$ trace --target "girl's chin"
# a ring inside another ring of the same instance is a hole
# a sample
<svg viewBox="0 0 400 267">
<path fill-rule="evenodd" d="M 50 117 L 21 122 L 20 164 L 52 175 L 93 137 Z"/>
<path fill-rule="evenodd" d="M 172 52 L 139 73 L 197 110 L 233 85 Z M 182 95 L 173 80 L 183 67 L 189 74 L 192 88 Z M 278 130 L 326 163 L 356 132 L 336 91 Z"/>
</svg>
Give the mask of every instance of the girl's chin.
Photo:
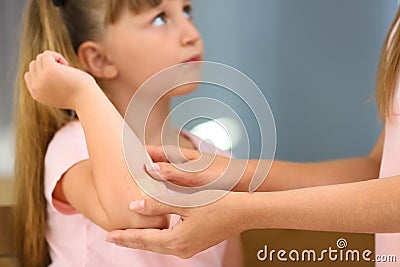
<svg viewBox="0 0 400 267">
<path fill-rule="evenodd" d="M 189 94 L 193 92 L 198 88 L 199 84 L 200 83 L 194 83 L 192 84 L 185 85 L 175 88 L 175 89 L 170 91 L 166 96 L 171 97 L 177 97 Z"/>
</svg>

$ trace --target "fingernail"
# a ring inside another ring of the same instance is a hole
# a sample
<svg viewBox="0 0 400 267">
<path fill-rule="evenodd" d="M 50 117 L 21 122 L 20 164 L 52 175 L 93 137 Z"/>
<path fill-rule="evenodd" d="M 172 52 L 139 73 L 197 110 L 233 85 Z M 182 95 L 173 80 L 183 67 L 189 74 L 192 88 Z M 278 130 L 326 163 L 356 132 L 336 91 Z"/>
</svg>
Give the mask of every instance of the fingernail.
<svg viewBox="0 0 400 267">
<path fill-rule="evenodd" d="M 134 210 L 139 211 L 144 209 L 145 201 L 143 200 L 139 200 L 137 201 L 133 201 L 129 203 L 129 208 L 130 210 Z"/>
<path fill-rule="evenodd" d="M 149 167 L 149 170 L 152 170 L 158 173 L 160 172 L 160 168 L 159 164 L 155 163 L 151 163 L 151 165 L 147 167 Z"/>
<path fill-rule="evenodd" d="M 117 241 L 115 239 L 107 235 L 104 237 L 104 239 L 105 241 L 110 243 L 114 243 Z"/>
<path fill-rule="evenodd" d="M 154 179 L 163 181 L 167 180 L 163 178 L 160 173 L 160 165 L 156 163 L 151 163 L 150 165 L 146 165 L 147 171 L 152 175 Z"/>
</svg>

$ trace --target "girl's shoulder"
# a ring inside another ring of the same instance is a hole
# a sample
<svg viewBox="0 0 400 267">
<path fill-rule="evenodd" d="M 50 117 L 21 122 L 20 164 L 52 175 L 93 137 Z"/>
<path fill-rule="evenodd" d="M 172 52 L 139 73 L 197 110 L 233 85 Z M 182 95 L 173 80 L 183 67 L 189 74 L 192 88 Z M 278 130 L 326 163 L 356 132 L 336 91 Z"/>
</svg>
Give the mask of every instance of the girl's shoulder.
<svg viewBox="0 0 400 267">
<path fill-rule="evenodd" d="M 48 145 L 44 161 L 44 193 L 48 204 L 54 212 L 60 212 L 63 214 L 74 214 L 77 212 L 72 207 L 53 198 L 54 191 L 58 183 L 69 169 L 76 164 L 89 158 L 84 132 L 81 123 L 77 119 L 66 124 L 57 131 Z"/>
<path fill-rule="evenodd" d="M 78 141 L 86 139 L 85 138 L 83 128 L 81 124 L 78 120 L 74 120 L 67 123 L 58 130 L 53 137 L 49 144 L 48 149 L 54 146 L 65 146 L 72 145 Z"/>
<path fill-rule="evenodd" d="M 67 123 L 58 130 L 55 134 L 52 140 L 57 139 L 64 138 L 70 136 L 78 135 L 79 134 L 83 134 L 83 128 L 80 122 L 76 119 L 77 120 L 73 120 Z"/>
<path fill-rule="evenodd" d="M 59 129 L 55 134 L 48 146 L 45 158 L 45 163 L 51 162 L 59 158 L 72 157 L 77 154 L 82 155 L 87 155 L 87 147 L 86 143 L 85 136 L 81 123 L 77 120 L 72 120 L 74 121 L 69 122 Z"/>
</svg>

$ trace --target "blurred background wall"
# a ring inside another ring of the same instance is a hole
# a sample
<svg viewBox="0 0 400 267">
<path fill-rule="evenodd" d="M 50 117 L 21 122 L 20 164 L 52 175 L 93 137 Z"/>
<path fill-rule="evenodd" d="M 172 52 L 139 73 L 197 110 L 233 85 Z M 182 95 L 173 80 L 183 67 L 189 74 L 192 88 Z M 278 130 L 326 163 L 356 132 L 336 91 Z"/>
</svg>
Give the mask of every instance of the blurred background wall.
<svg viewBox="0 0 400 267">
<path fill-rule="evenodd" d="M 23 9 L 25 4 L 25 0 L 1 0 L 0 3 L 0 177 L 10 177 L 12 173 L 13 159 L 13 135 L 11 123 L 13 104 L 13 88 L 18 57 L 19 33 L 19 27 Z"/>
<path fill-rule="evenodd" d="M 221 62 L 239 69 L 256 82 L 270 103 L 276 121 L 277 133 L 277 145 L 276 158 L 281 159 L 299 161 L 312 161 L 362 155 L 369 152 L 377 138 L 381 128 L 373 99 L 375 88 L 375 75 L 382 42 L 397 9 L 397 0 L 253 0 L 249 1 L 235 0 L 226 1 L 204 0 L 194 0 L 195 20 L 205 42 L 206 52 L 206 60 Z M 202 88 L 191 96 L 214 95 L 220 98 L 221 91 Z M 258 147 L 260 139 L 250 137 L 252 132 L 256 133 L 257 129 L 249 128 L 251 147 Z M 228 96 L 226 102 L 230 101 Z"/>
</svg>

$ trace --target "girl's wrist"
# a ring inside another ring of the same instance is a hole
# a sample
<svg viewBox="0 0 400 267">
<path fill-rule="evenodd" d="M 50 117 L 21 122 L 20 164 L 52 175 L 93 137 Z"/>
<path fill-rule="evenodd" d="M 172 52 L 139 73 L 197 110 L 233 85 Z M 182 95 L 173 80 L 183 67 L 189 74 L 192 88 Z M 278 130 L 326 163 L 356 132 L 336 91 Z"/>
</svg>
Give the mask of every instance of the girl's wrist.
<svg viewBox="0 0 400 267">
<path fill-rule="evenodd" d="M 77 91 L 77 93 L 73 96 L 72 103 L 72 109 L 76 110 L 77 111 L 81 110 L 83 108 L 87 107 L 90 102 L 95 101 L 98 97 L 102 98 L 106 97 L 103 92 L 98 85 L 94 82 L 95 83 L 91 83 L 80 86 L 80 87 Z"/>
</svg>

